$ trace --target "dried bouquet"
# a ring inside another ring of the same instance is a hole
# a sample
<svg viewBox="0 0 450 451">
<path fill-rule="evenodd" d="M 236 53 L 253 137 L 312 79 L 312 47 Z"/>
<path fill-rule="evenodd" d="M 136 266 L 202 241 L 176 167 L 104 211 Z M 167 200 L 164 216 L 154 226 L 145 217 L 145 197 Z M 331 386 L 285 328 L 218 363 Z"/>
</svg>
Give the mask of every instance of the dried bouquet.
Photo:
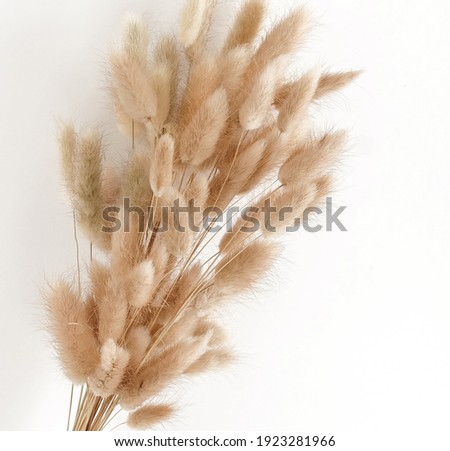
<svg viewBox="0 0 450 451">
<path fill-rule="evenodd" d="M 81 131 L 66 123 L 59 132 L 63 176 L 76 223 L 92 245 L 86 280 L 82 281 L 79 263 L 74 281 L 64 278 L 51 282 L 45 296 L 51 334 L 64 374 L 73 382 L 68 430 L 104 430 L 119 410 L 128 410 L 127 425 L 143 430 L 170 417 L 175 408 L 161 401 L 161 394 L 177 380 L 226 365 L 233 358 L 216 315 L 222 305 L 237 298 L 261 282 L 280 251 L 276 238 L 309 208 L 320 204 L 331 188 L 330 170 L 343 148 L 346 134 L 338 130 L 314 135 L 309 118 L 311 105 L 350 82 L 357 72 L 323 73 L 314 69 L 294 78 L 286 75 L 312 24 L 306 9 L 298 8 L 266 28 L 266 8 L 263 0 L 249 0 L 242 5 L 221 48 L 212 52 L 207 44 L 215 0 L 187 0 L 182 12 L 177 40 L 169 34 L 150 42 L 149 30 L 142 18 L 128 18 L 120 44 L 109 56 L 109 89 L 120 129 L 129 139 L 129 153 L 121 168 L 106 160 L 100 131 Z M 231 207 L 238 206 L 241 210 L 220 221 Z M 79 398 L 75 400 L 74 385 L 79 385 Z"/>
</svg>

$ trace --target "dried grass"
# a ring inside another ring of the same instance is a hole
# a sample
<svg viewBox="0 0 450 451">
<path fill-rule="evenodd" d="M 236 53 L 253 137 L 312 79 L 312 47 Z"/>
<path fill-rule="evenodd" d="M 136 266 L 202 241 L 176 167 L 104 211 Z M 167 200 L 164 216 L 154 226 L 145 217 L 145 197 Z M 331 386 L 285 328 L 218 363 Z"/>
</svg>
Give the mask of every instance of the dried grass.
<svg viewBox="0 0 450 451">
<path fill-rule="evenodd" d="M 202 223 L 204 207 L 219 207 L 224 210 L 246 199 L 248 207 L 261 207 L 267 199 L 278 208 L 293 207 L 293 212 L 275 225 L 291 224 L 306 208 L 318 205 L 331 189 L 331 170 L 344 146 L 345 135 L 340 132 L 304 139 L 311 103 L 353 81 L 357 72 L 320 74 L 312 70 L 294 82 L 284 80 L 284 71 L 307 36 L 312 20 L 305 9 L 296 9 L 276 23 L 256 45 L 267 12 L 261 0 L 248 0 L 240 9 L 221 49 L 213 54 L 206 47 L 214 0 L 188 0 L 182 14 L 178 43 L 166 35 L 152 43 L 145 21 L 132 17 L 126 22 L 121 46 L 110 54 L 110 90 L 119 126 L 131 139 L 133 149 L 120 172 L 104 166 L 101 132 L 80 133 L 70 125 L 61 126 L 59 137 L 63 176 L 76 221 L 91 243 L 103 252 L 102 262 L 90 261 L 89 280 L 78 290 L 62 278 L 47 290 L 46 299 L 51 333 L 66 376 L 76 384 L 83 384 L 72 428 L 76 430 L 103 430 L 120 407 L 133 410 L 128 417 L 128 426 L 142 430 L 170 417 L 175 408 L 151 400 L 181 378 L 217 368 L 233 360 L 215 313 L 218 307 L 263 282 L 280 250 L 271 233 L 264 230 L 246 232 L 241 228 L 250 222 L 239 217 L 215 248 L 212 221 L 206 230 L 193 231 L 187 221 L 180 221 L 187 231 L 179 231 L 173 219 L 164 216 L 163 207 L 173 207 L 177 201 L 193 214 L 195 226 Z M 104 232 L 103 209 L 111 205 L 123 209 L 126 198 L 145 212 L 143 219 L 133 213 L 129 231 Z M 180 70 L 180 61 L 187 61 L 188 71 Z M 168 226 L 166 233 L 158 232 L 161 226 Z"/>
</svg>

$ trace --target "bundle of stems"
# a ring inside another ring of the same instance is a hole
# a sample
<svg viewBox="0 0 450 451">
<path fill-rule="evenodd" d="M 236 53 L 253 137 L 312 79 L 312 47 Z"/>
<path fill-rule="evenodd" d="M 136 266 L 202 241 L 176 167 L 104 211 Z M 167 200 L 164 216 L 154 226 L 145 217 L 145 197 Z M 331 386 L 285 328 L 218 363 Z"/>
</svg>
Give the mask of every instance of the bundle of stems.
<svg viewBox="0 0 450 451">
<path fill-rule="evenodd" d="M 357 72 L 330 73 L 310 70 L 295 78 L 285 76 L 311 29 L 311 18 L 304 8 L 296 9 L 266 28 L 266 6 L 262 0 L 248 0 L 241 6 L 222 46 L 212 51 L 207 41 L 216 0 L 187 0 L 182 12 L 177 39 L 169 35 L 151 41 L 149 30 L 141 17 L 129 17 L 120 43 L 109 56 L 110 91 L 119 127 L 130 139 L 130 150 L 121 168 L 105 159 L 102 134 L 98 130 L 80 131 L 70 124 L 62 125 L 59 135 L 63 176 L 76 222 L 92 245 L 86 280 L 82 282 L 79 267 L 73 281 L 62 278 L 51 284 L 45 295 L 51 333 L 63 370 L 73 383 L 68 427 L 74 430 L 105 430 L 120 409 L 128 411 L 127 423 L 131 428 L 145 429 L 172 416 L 174 407 L 160 398 L 175 381 L 228 364 L 233 358 L 217 315 L 219 308 L 260 284 L 279 252 L 277 237 L 310 207 L 319 205 L 332 188 L 331 170 L 345 144 L 345 132 L 331 131 L 318 135 L 311 129 L 310 108 L 326 95 L 341 88 L 354 79 Z M 254 215 L 231 215 L 227 223 L 219 224 L 220 215 L 238 204 Z M 264 206 L 271 204 L 269 228 Z M 74 386 L 79 386 L 79 399 L 75 401 Z"/>
</svg>

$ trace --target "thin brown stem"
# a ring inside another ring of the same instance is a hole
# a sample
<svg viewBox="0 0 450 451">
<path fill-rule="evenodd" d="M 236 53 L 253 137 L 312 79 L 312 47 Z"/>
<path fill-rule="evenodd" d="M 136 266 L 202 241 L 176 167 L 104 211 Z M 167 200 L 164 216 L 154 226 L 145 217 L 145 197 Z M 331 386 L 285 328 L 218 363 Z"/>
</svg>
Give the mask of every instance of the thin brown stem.
<svg viewBox="0 0 450 451">
<path fill-rule="evenodd" d="M 70 398 L 68 414 L 67 426 L 66 430 L 69 431 L 70 427 L 71 414 L 72 408 L 73 397 L 74 389 L 74 385 L 72 382 L 71 387 Z"/>
</svg>

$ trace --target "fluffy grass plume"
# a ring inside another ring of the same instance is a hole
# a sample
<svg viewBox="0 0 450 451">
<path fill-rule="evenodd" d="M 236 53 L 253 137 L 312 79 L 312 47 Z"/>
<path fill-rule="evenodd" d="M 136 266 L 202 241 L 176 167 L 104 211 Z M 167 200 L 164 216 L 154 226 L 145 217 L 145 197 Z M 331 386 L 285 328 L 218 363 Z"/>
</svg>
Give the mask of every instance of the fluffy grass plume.
<svg viewBox="0 0 450 451">
<path fill-rule="evenodd" d="M 237 14 L 235 21 L 228 35 L 223 48 L 225 52 L 237 47 L 253 43 L 261 29 L 261 26 L 265 16 L 266 11 L 265 2 L 262 0 L 249 0 L 244 2 L 244 3 Z"/>
<path fill-rule="evenodd" d="M 158 423 L 170 418 L 173 412 L 173 408 L 169 405 L 165 404 L 157 404 L 151 405 L 145 405 L 132 412 L 129 416 L 127 422 L 128 426 L 134 429 L 142 430 L 146 430 L 152 427 L 156 423 Z"/>
<path fill-rule="evenodd" d="M 74 430 L 102 430 L 114 424 L 118 410 L 129 411 L 126 422 L 130 428 L 146 429 L 171 417 L 176 407 L 161 402 L 168 389 L 187 377 L 224 367 L 235 359 L 218 316 L 219 309 L 262 284 L 281 250 L 276 239 L 286 226 L 293 225 L 307 208 L 319 205 L 332 188 L 332 171 L 345 145 L 345 132 L 329 132 L 319 135 L 310 129 L 310 106 L 331 93 L 343 88 L 359 74 L 355 72 L 322 73 L 307 69 L 299 79 L 286 79 L 286 71 L 295 60 L 311 28 L 311 17 L 305 8 L 295 9 L 277 21 L 270 21 L 263 0 L 246 0 L 236 12 L 223 43 L 214 51 L 207 45 L 215 0 L 187 0 L 183 9 L 177 39 L 169 35 L 152 36 L 143 18 L 131 16 L 126 19 L 120 43 L 112 50 L 109 59 L 109 89 L 119 128 L 129 139 L 128 149 L 124 149 L 121 167 L 112 165 L 105 155 L 101 131 L 82 131 L 69 124 L 59 127 L 62 175 L 76 222 L 92 246 L 86 275 L 77 270 L 78 285 L 62 278 L 51 284 L 45 294 L 50 332 L 65 375 L 79 387 L 79 399 L 72 398 L 68 427 Z M 227 233 L 212 212 L 220 208 L 224 213 L 236 205 L 254 212 L 250 217 L 232 213 Z M 268 228 L 261 210 L 267 201 L 276 208 Z M 112 206 L 119 213 L 105 221 L 104 211 Z M 287 206 L 292 209 L 281 217 L 275 212 Z M 260 227 L 255 228 L 252 219 L 258 219 Z"/>
</svg>

